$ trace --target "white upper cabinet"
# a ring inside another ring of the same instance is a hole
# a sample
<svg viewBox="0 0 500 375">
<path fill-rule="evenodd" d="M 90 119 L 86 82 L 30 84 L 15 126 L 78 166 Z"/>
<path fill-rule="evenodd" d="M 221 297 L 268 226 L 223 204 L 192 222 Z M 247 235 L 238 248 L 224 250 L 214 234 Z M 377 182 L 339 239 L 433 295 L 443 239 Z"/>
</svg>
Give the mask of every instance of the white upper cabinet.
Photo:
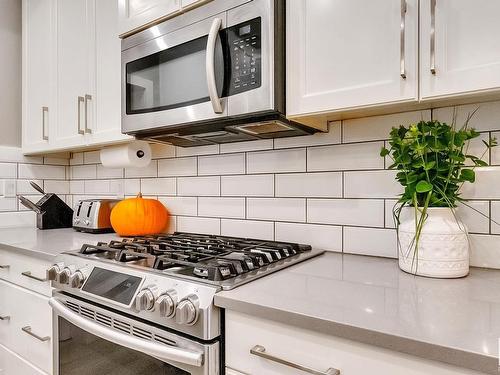
<svg viewBox="0 0 500 375">
<path fill-rule="evenodd" d="M 395 102 L 417 101 L 418 81 L 417 70 L 418 26 L 418 9 L 417 0 L 333 0 L 325 1 L 287 0 L 287 115 L 291 116 L 325 111 L 329 112 L 366 106 Z"/>
<path fill-rule="evenodd" d="M 57 21 L 58 36 L 57 40 L 58 80 L 58 118 L 55 137 L 56 147 L 59 145 L 63 146 L 82 145 L 86 143 L 85 137 L 89 133 L 91 128 L 94 102 L 92 98 L 93 89 L 90 78 L 92 74 L 94 50 L 92 40 L 94 36 L 93 17 L 93 10 L 94 0 L 66 0 L 57 2 Z"/>
<path fill-rule="evenodd" d="M 23 148 L 34 150 L 42 150 L 49 147 L 49 140 L 52 136 L 56 122 L 56 64 L 55 52 L 56 44 L 56 25 L 55 21 L 56 9 L 54 0 L 23 0 L 22 6 L 23 10 L 23 82 L 22 86 L 23 102 L 23 130 L 22 134 Z"/>
<path fill-rule="evenodd" d="M 139 28 L 160 18 L 165 17 L 180 10 L 181 4 L 181 0 L 118 0 L 119 14 L 119 34 L 127 33 Z"/>
<path fill-rule="evenodd" d="M 421 26 L 420 30 L 421 60 L 421 99 L 444 97 L 500 88 L 500 0 L 420 0 L 421 9 L 420 14 Z"/>
</svg>

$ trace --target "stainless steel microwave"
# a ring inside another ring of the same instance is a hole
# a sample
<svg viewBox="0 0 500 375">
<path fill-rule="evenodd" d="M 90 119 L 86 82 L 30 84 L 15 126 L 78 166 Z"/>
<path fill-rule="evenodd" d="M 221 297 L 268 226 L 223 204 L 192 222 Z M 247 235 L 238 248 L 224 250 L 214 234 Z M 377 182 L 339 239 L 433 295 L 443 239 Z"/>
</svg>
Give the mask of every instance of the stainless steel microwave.
<svg viewBox="0 0 500 375">
<path fill-rule="evenodd" d="M 122 40 L 122 132 L 143 139 L 169 143 L 185 147 L 267 138 L 312 134 L 317 130 L 288 120 L 285 116 L 285 0 L 213 0 L 199 7 L 158 24 Z"/>
</svg>

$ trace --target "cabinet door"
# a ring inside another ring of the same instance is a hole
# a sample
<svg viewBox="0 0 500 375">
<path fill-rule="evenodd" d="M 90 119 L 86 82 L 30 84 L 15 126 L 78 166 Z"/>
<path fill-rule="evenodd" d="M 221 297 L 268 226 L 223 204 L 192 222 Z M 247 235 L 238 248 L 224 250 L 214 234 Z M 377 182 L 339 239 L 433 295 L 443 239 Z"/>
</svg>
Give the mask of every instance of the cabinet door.
<svg viewBox="0 0 500 375">
<path fill-rule="evenodd" d="M 500 89 L 500 23 L 497 18 L 500 13 L 500 2 L 496 0 L 422 0 L 420 4 L 421 8 L 420 16 L 421 28 L 420 42 L 421 46 L 421 99 L 463 94 L 479 91 L 496 90 Z"/>
<path fill-rule="evenodd" d="M 96 2 L 95 17 L 96 38 L 95 42 L 96 64 L 95 70 L 96 74 L 95 79 L 95 85 L 96 89 L 93 98 L 95 102 L 96 115 L 95 122 L 91 127 L 91 144 L 95 145 L 127 140 L 131 138 L 121 133 L 121 43 L 118 37 L 118 5 L 116 0 L 101 0 Z"/>
<path fill-rule="evenodd" d="M 417 0 L 349 0 L 312 1 L 304 0 L 287 0 L 287 114 L 291 116 L 326 111 L 332 111 L 394 102 L 417 101 L 417 81 L 418 9 Z"/>
<path fill-rule="evenodd" d="M 4 346 L 0 344 L 0 375 L 46 375 L 46 374 Z"/>
<path fill-rule="evenodd" d="M 22 137 L 24 152 L 34 152 L 49 149 L 49 140 L 52 136 L 56 120 L 55 94 L 56 80 L 56 53 L 55 4 L 53 0 L 24 0 L 22 4 L 23 10 L 23 109 Z"/>
<path fill-rule="evenodd" d="M 119 12 L 119 34 L 127 33 L 158 19 L 169 15 L 180 10 L 180 0 L 118 0 Z"/>
<path fill-rule="evenodd" d="M 94 73 L 91 68 L 95 66 L 93 41 L 94 33 L 93 23 L 94 19 L 94 0 L 65 0 L 58 2 L 57 12 L 58 42 L 58 105 L 58 118 L 55 139 L 57 148 L 69 148 L 86 144 L 86 134 L 85 129 L 91 127 L 94 112 L 93 107 L 95 102 L 92 97 L 91 78 Z"/>
</svg>

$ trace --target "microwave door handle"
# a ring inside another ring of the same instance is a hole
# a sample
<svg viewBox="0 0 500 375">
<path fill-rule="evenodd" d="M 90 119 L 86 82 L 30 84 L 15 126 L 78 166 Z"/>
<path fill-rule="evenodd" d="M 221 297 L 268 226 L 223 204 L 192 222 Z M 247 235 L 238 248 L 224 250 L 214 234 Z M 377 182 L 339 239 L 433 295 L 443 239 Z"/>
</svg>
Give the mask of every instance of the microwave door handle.
<svg viewBox="0 0 500 375">
<path fill-rule="evenodd" d="M 218 95 L 217 90 L 215 74 L 215 51 L 217 36 L 222 24 L 222 18 L 215 18 L 212 23 L 208 37 L 207 45 L 206 60 L 206 73 L 209 96 L 211 101 L 214 112 L 219 114 L 223 112 L 221 101 Z"/>
<path fill-rule="evenodd" d="M 193 366 L 200 367 L 204 364 L 204 354 L 201 352 L 183 349 L 176 347 L 168 346 L 145 340 L 116 331 L 81 316 L 71 310 L 55 298 L 50 298 L 49 303 L 55 313 L 74 325 L 94 335 L 124 347 L 144 353 L 167 363 L 171 361 Z"/>
</svg>

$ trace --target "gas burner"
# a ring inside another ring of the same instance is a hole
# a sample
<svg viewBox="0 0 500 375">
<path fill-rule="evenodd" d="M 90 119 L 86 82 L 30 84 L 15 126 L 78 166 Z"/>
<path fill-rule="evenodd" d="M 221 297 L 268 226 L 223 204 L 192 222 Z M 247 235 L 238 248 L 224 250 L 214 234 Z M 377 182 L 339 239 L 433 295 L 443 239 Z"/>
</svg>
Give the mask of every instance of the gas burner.
<svg viewBox="0 0 500 375">
<path fill-rule="evenodd" d="M 84 244 L 79 252 L 84 255 L 111 260 L 122 263 L 159 270 L 165 273 L 188 276 L 216 282 L 231 279 L 269 265 L 311 250 L 311 246 L 291 243 L 211 235 L 177 232 L 171 235 L 160 235 L 130 238 L 110 241 L 109 243 L 100 242 L 96 245 Z"/>
</svg>

